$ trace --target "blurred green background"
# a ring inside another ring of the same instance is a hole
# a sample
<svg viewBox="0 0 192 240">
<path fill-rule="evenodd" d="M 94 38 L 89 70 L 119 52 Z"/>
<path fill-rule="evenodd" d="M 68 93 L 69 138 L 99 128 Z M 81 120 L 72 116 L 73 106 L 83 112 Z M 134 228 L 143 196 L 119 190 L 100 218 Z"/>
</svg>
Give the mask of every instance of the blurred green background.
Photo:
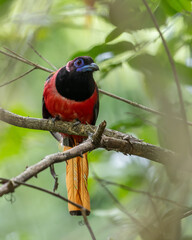
<svg viewBox="0 0 192 240">
<path fill-rule="evenodd" d="M 0 48 L 6 47 L 41 65 L 53 69 L 30 48 L 29 43 L 33 45 L 37 51 L 58 68 L 64 65 L 75 56 L 88 55 L 94 58 L 101 71 L 94 75 L 99 88 L 163 112 L 180 117 L 180 110 L 177 90 L 168 58 L 158 34 L 144 5 L 142 0 L 70 0 L 0 0 Z M 181 233 L 176 232 L 181 229 L 174 220 L 167 220 L 172 213 L 182 210 L 172 204 L 128 191 L 112 186 L 107 186 L 118 200 L 132 216 L 138 220 L 142 225 L 125 214 L 103 188 L 94 178 L 94 173 L 104 179 L 127 185 L 135 189 L 139 189 L 180 202 L 184 205 L 191 206 L 191 186 L 189 177 L 187 190 L 182 187 L 187 183 L 182 179 L 173 184 L 162 165 L 134 156 L 126 156 L 120 153 L 104 151 L 100 149 L 89 153 L 90 172 L 89 183 L 92 211 L 89 218 L 90 224 L 97 239 L 134 239 L 139 240 L 162 239 L 192 239 L 191 216 L 182 221 Z M 18 188 L 13 195 L 8 195 L 0 199 L 0 239 L 11 240 L 53 240 L 92 239 L 81 217 L 71 217 L 68 212 L 66 203 L 46 194 L 23 186 Z M 147 0 L 148 4 L 154 14 L 167 42 L 169 49 L 175 61 L 178 75 L 184 97 L 184 101 L 188 118 L 192 120 L 192 29 L 191 0 Z M 100 94 L 100 109 L 97 125 L 103 120 L 107 120 L 107 127 L 131 134 L 149 143 L 164 146 L 170 149 L 183 152 L 181 146 L 185 138 L 180 124 L 176 121 L 154 115 L 104 95 Z M 0 127 L 0 177 L 10 178 L 19 174 L 28 166 L 35 164 L 47 155 L 60 151 L 58 144 L 48 132 L 17 128 L 1 122 Z M 21 115 L 41 118 L 41 106 L 43 87 L 48 74 L 40 70 L 36 70 L 23 78 L 10 84 L 0 88 L 0 107 Z M 0 85 L 19 76 L 30 69 L 30 66 L 0 54 Z M 38 178 L 31 179 L 29 183 L 51 190 L 53 189 L 54 181 L 48 169 L 38 175 Z M 59 179 L 59 188 L 57 192 L 66 196 L 65 178 L 65 162 L 55 166 Z M 150 226 L 151 236 L 147 235 L 141 225 Z M 182 163 L 185 164 L 185 155 L 182 155 Z M 174 167 L 173 174 L 177 173 Z"/>
</svg>

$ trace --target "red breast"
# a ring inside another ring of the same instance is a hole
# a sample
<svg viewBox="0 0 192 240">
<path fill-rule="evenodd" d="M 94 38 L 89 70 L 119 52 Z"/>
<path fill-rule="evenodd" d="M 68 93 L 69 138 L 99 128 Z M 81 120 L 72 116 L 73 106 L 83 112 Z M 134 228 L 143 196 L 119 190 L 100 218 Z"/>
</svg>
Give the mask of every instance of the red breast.
<svg viewBox="0 0 192 240">
<path fill-rule="evenodd" d="M 68 99 L 60 95 L 57 90 L 56 87 L 55 83 L 56 77 L 60 69 L 59 69 L 49 80 L 45 82 L 45 85 L 43 94 L 46 107 L 49 113 L 54 117 L 55 117 L 59 116 L 62 120 L 67 121 L 74 121 L 72 120 L 77 119 L 82 123 L 87 123 L 91 124 L 91 123 L 93 119 L 93 110 L 98 98 L 98 93 L 96 87 L 91 97 L 83 101 L 78 102 L 78 101 Z"/>
</svg>

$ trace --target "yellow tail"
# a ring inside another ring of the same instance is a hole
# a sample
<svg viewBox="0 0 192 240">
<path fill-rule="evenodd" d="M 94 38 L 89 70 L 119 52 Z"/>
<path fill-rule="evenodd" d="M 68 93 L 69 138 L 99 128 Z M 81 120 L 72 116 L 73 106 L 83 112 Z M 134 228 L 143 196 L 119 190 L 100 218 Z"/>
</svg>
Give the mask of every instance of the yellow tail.
<svg viewBox="0 0 192 240">
<path fill-rule="evenodd" d="M 86 153 L 82 155 L 84 156 L 82 157 L 76 157 L 67 161 L 66 166 L 66 183 L 68 195 L 69 200 L 82 206 L 86 209 L 86 215 L 90 215 L 90 200 L 89 193 L 87 188 L 88 182 L 88 174 L 89 170 L 88 168 L 87 153 Z M 71 215 L 81 215 L 81 210 L 77 207 L 69 203 L 68 206 L 69 211 Z M 65 151 L 71 148 L 69 147 L 64 146 L 64 151 Z"/>
</svg>

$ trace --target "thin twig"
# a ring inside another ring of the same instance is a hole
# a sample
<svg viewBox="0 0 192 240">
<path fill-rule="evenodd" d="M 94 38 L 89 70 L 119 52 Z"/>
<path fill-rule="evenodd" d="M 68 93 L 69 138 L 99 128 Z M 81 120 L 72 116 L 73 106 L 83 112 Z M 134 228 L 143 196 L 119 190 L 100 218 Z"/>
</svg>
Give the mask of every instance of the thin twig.
<svg viewBox="0 0 192 240">
<path fill-rule="evenodd" d="M 168 202 L 175 205 L 176 206 L 180 207 L 181 208 L 187 209 L 189 210 L 190 208 L 183 205 L 173 200 L 168 199 L 160 196 L 154 195 L 149 192 L 147 192 L 142 190 L 138 190 L 125 185 L 114 182 L 100 178 L 96 176 L 94 177 L 100 180 L 98 181 L 101 181 L 108 185 L 112 185 L 118 187 L 119 187 L 127 191 L 129 191 L 140 194 L 146 195 L 151 198 L 153 199 L 157 199 L 163 201 Z"/>
<path fill-rule="evenodd" d="M 113 98 L 126 103 L 132 106 L 139 108 L 143 110 L 157 115 L 162 116 L 173 119 L 182 121 L 184 120 L 175 116 L 169 116 L 164 113 L 153 109 L 137 103 L 129 100 L 122 97 L 116 96 L 118 95 L 113 94 L 101 89 L 99 89 L 99 92 Z M 192 126 L 192 122 L 187 121 L 186 123 L 190 126 Z"/>
<path fill-rule="evenodd" d="M 161 116 L 165 116 L 166 115 L 162 112 L 160 112 L 156 110 L 149 108 L 145 106 L 129 100 L 118 96 L 114 94 L 108 92 L 101 89 L 99 89 L 99 92 L 108 96 L 114 98 L 123 102 L 128 103 L 128 104 L 133 106 L 144 110 L 148 112 L 156 114 Z"/>
<path fill-rule="evenodd" d="M 100 182 L 98 178 L 95 178 L 99 183 L 105 190 L 111 198 L 117 205 L 117 206 L 119 209 L 121 211 L 131 219 L 136 225 L 140 227 L 140 231 L 141 230 L 145 229 L 146 232 L 150 232 L 150 229 L 147 227 L 141 222 L 129 213 L 127 210 L 119 201 L 112 193 L 102 182 L 101 180 Z"/>
<path fill-rule="evenodd" d="M 18 77 L 14 79 L 4 83 L 1 85 L 0 84 L 0 88 L 5 86 L 17 80 L 22 78 L 23 77 L 27 75 L 36 69 L 36 67 L 35 67 L 31 69 L 26 72 Z"/>
<path fill-rule="evenodd" d="M 92 240 L 96 240 L 96 238 L 91 227 L 87 217 L 86 215 L 86 211 L 84 210 L 80 211 L 82 212 L 82 215 L 84 219 L 85 225 L 86 225 L 91 236 Z"/>
<path fill-rule="evenodd" d="M 172 56 L 169 50 L 168 46 L 164 37 L 161 31 L 157 21 L 148 4 L 146 0 L 143 0 L 143 2 L 154 24 L 159 34 L 166 52 L 167 56 L 169 60 L 170 64 L 174 77 L 174 78 L 176 85 L 179 98 L 181 115 L 184 123 L 185 133 L 186 131 L 186 136 L 188 140 L 188 150 L 192 155 L 191 144 L 191 140 L 188 127 L 186 123 L 187 123 L 187 118 L 184 103 L 182 92 L 176 69 L 176 67 Z"/>
<path fill-rule="evenodd" d="M 33 51 L 41 58 L 53 68 L 53 69 L 57 70 L 57 67 L 53 65 L 50 61 L 45 58 L 33 47 L 31 43 L 28 42 L 28 44 Z"/>
<path fill-rule="evenodd" d="M 162 222 L 162 220 L 158 212 L 156 204 L 154 203 L 152 198 L 149 197 L 150 205 L 154 213 L 154 215 L 158 224 L 157 232 L 158 230 L 158 237 L 159 235 L 161 239 L 165 239 L 164 236 L 164 228 Z M 153 224 L 154 223 L 154 219 L 151 219 L 151 223 Z"/>
<path fill-rule="evenodd" d="M 14 51 L 6 47 L 3 47 L 3 48 L 14 55 L 18 57 L 22 58 L 24 57 L 20 55 Z M 27 59 L 26 58 L 26 60 L 27 60 Z"/>
<path fill-rule="evenodd" d="M 25 186 L 38 190 L 44 192 L 61 199 L 66 202 L 71 204 L 81 209 L 83 209 L 83 206 L 80 205 L 75 203 L 76 202 L 73 202 L 62 196 L 56 193 L 40 187 L 33 185 L 20 181 L 12 179 L 8 179 L 0 177 L 0 182 L 1 180 L 0 184 L 4 184 L 10 182 L 10 184 L 13 184 L 13 189 L 14 187 L 14 183 L 18 185 L 21 185 Z"/>
<path fill-rule="evenodd" d="M 85 213 L 85 209 L 80 205 L 75 203 L 64 197 L 59 194 L 56 193 L 40 187 L 34 185 L 19 181 L 7 179 L 5 178 L 0 178 L 1 183 L 6 183 L 10 182 L 10 184 L 15 183 L 19 185 L 21 185 L 38 190 L 42 192 L 44 192 L 55 197 L 60 199 L 77 207 L 80 208 L 83 214 L 84 221 L 93 240 L 97 240 L 96 239 L 94 235 L 93 231 L 90 225 L 87 217 Z"/>
<path fill-rule="evenodd" d="M 47 72 L 51 73 L 54 71 L 52 70 L 51 70 L 40 65 L 32 62 L 29 60 L 25 58 L 24 58 L 21 56 L 17 54 L 13 51 L 9 50 L 11 52 L 15 54 L 8 53 L 1 50 L 0 51 L 1 55 L 2 54 L 10 57 L 25 63 L 32 66 L 38 68 L 36 69 L 40 69 Z"/>
<path fill-rule="evenodd" d="M 192 215 L 192 209 L 188 211 L 183 214 L 182 218 L 184 218 L 188 217 Z"/>
</svg>

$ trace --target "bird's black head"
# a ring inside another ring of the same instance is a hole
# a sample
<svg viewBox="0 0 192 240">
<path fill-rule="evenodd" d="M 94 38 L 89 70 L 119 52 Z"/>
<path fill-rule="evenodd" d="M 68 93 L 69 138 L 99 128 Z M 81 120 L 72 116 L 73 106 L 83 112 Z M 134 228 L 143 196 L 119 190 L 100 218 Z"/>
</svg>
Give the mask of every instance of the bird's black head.
<svg viewBox="0 0 192 240">
<path fill-rule="evenodd" d="M 99 70 L 99 68 L 94 62 L 92 58 L 88 56 L 80 56 L 82 57 L 78 57 L 73 60 L 69 61 L 66 66 L 66 70 L 69 72 L 80 72 L 78 73 L 85 72 L 91 72 Z"/>
<path fill-rule="evenodd" d="M 59 93 L 64 97 L 72 100 L 79 101 L 83 101 L 87 99 L 92 95 L 94 91 L 96 86 L 93 77 L 93 72 L 99 70 L 99 68 L 94 62 L 92 58 L 88 56 L 82 56 L 75 58 L 75 59 L 68 62 L 65 67 L 61 68 L 56 77 L 56 88 Z"/>
</svg>

